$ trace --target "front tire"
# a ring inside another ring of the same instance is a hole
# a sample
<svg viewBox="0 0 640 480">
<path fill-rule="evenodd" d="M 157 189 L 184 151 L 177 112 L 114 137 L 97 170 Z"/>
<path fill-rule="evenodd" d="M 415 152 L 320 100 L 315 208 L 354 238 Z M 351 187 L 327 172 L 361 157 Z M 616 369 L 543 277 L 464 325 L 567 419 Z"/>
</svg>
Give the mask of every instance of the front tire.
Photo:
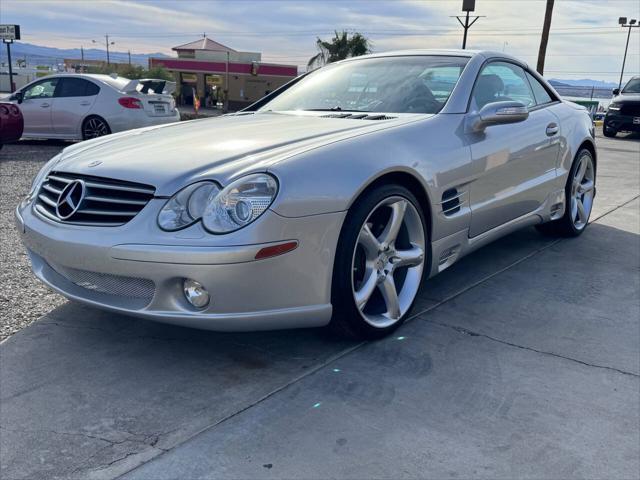
<svg viewBox="0 0 640 480">
<path fill-rule="evenodd" d="M 391 184 L 379 187 L 366 193 L 356 202 L 347 215 L 339 240 L 335 258 L 332 289 L 332 302 L 334 310 L 330 328 L 341 336 L 363 339 L 374 339 L 384 337 L 398 328 L 408 317 L 420 287 L 429 250 L 426 225 L 423 213 L 415 196 L 406 187 Z"/>
<path fill-rule="evenodd" d="M 90 116 L 83 121 L 82 128 L 82 136 L 83 140 L 86 140 L 100 137 L 111 133 L 110 127 L 106 121 L 100 117 L 96 116 Z"/>
<path fill-rule="evenodd" d="M 614 129 L 612 129 L 606 126 L 603 126 L 603 135 L 606 137 L 612 138 L 615 137 L 618 132 Z"/>
<path fill-rule="evenodd" d="M 537 226 L 538 230 L 545 234 L 568 237 L 580 236 L 587 227 L 592 208 L 595 194 L 596 171 L 593 156 L 588 149 L 580 149 L 569 173 L 565 189 L 565 212 L 562 218 Z"/>
</svg>

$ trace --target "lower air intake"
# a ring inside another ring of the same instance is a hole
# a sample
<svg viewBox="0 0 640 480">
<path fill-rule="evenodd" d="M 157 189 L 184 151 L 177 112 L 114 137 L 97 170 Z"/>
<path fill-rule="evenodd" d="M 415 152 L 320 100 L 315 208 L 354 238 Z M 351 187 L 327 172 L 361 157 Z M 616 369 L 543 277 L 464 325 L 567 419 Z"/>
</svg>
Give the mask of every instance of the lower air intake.
<svg viewBox="0 0 640 480">
<path fill-rule="evenodd" d="M 121 297 L 139 299 L 151 302 L 155 292 L 155 285 L 152 280 L 140 278 L 115 275 L 77 269 L 50 264 L 51 268 L 66 279 L 78 286 L 88 290 Z"/>
</svg>

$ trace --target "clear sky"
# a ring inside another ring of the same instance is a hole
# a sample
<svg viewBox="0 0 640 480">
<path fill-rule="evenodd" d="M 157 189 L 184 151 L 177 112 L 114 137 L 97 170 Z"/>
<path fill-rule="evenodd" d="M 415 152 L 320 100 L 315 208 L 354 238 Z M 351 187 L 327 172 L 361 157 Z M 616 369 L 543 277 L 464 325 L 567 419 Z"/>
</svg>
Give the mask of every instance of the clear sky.
<svg viewBox="0 0 640 480">
<path fill-rule="evenodd" d="M 405 48 L 460 48 L 462 31 L 456 20 L 450 16 L 460 14 L 462 0 L 161 0 L 149 1 L 115 0 L 0 0 L 0 22 L 21 24 L 24 42 L 63 48 L 93 47 L 92 39 L 102 40 L 107 32 L 115 43 L 114 50 L 136 53 L 161 52 L 171 54 L 171 47 L 193 40 L 205 33 L 210 37 L 235 49 L 262 52 L 264 61 L 303 65 L 315 52 L 315 37 L 328 38 L 335 29 L 361 32 L 371 39 L 375 51 Z M 640 19 L 640 0 L 556 0 L 545 72 L 546 77 L 574 79 L 587 78 L 618 81 L 627 32 L 617 25 L 619 15 Z M 485 15 L 470 30 L 468 48 L 503 50 L 535 65 L 545 9 L 545 0 L 476 0 L 476 15 Z M 632 32 L 626 72 L 640 75 L 640 27 Z"/>
</svg>

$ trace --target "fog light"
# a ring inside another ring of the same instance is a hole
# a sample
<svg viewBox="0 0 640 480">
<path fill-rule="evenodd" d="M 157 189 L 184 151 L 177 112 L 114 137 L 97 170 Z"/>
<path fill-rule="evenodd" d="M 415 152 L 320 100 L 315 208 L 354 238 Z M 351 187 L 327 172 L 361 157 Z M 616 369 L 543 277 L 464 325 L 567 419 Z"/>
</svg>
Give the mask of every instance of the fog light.
<svg viewBox="0 0 640 480">
<path fill-rule="evenodd" d="M 210 300 L 210 296 L 206 289 L 203 285 L 196 281 L 191 279 L 185 279 L 183 283 L 183 288 L 184 294 L 188 302 L 192 305 L 197 308 L 203 308 L 208 305 Z"/>
</svg>

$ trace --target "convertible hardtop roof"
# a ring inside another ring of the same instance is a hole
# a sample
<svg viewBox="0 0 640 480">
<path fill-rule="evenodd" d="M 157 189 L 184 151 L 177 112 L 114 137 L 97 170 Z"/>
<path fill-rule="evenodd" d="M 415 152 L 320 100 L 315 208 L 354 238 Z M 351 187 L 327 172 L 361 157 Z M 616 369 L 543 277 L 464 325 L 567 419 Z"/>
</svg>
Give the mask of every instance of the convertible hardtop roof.
<svg viewBox="0 0 640 480">
<path fill-rule="evenodd" d="M 401 50 L 376 53 L 356 57 L 352 57 L 340 62 L 356 61 L 361 59 L 390 57 L 401 56 L 426 56 L 430 55 L 441 56 L 454 56 L 471 58 L 477 56 L 481 56 L 487 59 L 492 58 L 502 58 L 510 60 L 526 66 L 526 63 L 516 57 L 500 52 L 485 50 L 447 49 L 410 49 L 406 50 Z"/>
</svg>

